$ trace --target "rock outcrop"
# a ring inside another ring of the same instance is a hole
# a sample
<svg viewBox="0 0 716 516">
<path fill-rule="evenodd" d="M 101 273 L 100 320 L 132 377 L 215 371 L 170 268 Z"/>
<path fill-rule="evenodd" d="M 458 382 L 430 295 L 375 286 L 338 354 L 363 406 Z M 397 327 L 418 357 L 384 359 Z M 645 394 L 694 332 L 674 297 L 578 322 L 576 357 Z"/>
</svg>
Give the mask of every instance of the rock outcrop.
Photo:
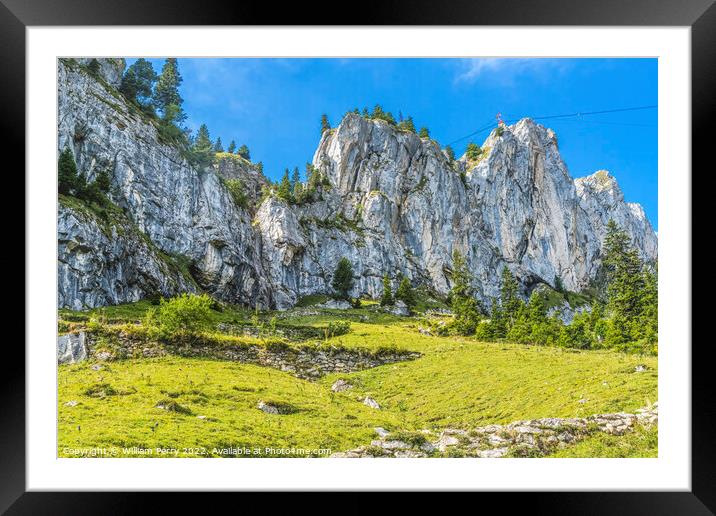
<svg viewBox="0 0 716 516">
<path fill-rule="evenodd" d="M 176 264 L 172 264 L 169 257 L 162 257 L 157 249 L 133 225 L 126 217 L 119 216 L 113 221 L 107 221 L 88 210 L 65 205 L 66 199 L 60 199 L 58 218 L 58 305 L 78 310 L 87 307 L 96 307 L 140 300 L 146 297 L 158 294 L 169 297 L 184 292 L 195 292 L 197 288 L 191 277 L 187 277 Z"/>
<path fill-rule="evenodd" d="M 269 185 L 256 165 L 235 156 L 221 156 L 214 167 L 198 171 L 185 160 L 180 149 L 163 139 L 155 124 L 122 99 L 107 79 L 104 85 L 74 61 L 60 61 L 58 150 L 71 147 L 81 172 L 91 180 L 101 169 L 111 172 L 113 200 L 157 249 L 186 262 L 198 287 L 225 301 L 287 309 L 305 295 L 330 293 L 333 270 L 342 256 L 351 260 L 355 275 L 352 295 L 381 296 L 383 275 L 396 279 L 400 274 L 441 294 L 449 292 L 453 250 L 463 252 L 475 277 L 475 291 L 485 305 L 498 294 L 501 269 L 508 266 L 519 280 L 525 295 L 540 283 L 554 287 L 558 277 L 565 289 L 579 291 L 590 285 L 600 268 L 600 251 L 607 221 L 612 218 L 627 231 L 645 260 L 657 260 L 657 237 L 639 204 L 626 203 L 615 179 L 605 170 L 574 181 L 562 161 L 554 132 L 527 119 L 490 134 L 478 159 L 451 160 L 435 142 L 383 122 L 348 113 L 337 128 L 324 132 L 312 162 L 325 181 L 312 201 L 297 205 L 260 193 Z M 85 285 L 81 291 L 71 285 L 91 282 L 87 277 L 61 280 L 59 306 L 77 307 L 133 301 L 139 294 L 122 279 L 138 275 L 138 258 L 114 281 Z M 224 184 L 227 179 L 242 179 L 249 206 L 238 206 Z M 70 267 L 60 274 L 80 274 Z"/>
<path fill-rule="evenodd" d="M 199 286 L 222 300 L 264 306 L 270 304 L 270 294 L 259 254 L 260 236 L 253 230 L 249 213 L 237 206 L 218 175 L 211 170 L 196 170 L 184 158 L 180 149 L 163 138 L 154 122 L 127 103 L 119 93 L 98 81 L 76 62 L 64 60 L 58 64 L 58 152 L 69 147 L 73 152 L 79 171 L 91 182 L 100 170 L 108 170 L 112 181 L 111 197 L 125 212 L 140 232 L 161 251 L 187 262 Z M 88 277 L 74 277 L 63 284 L 87 283 L 81 295 L 60 286 L 59 305 L 74 308 L 135 301 L 137 296 L 123 281 L 104 282 Z M 138 255 L 132 262 L 125 253 L 121 265 L 124 276 L 135 276 L 141 273 L 136 268 L 144 257 Z"/>
<path fill-rule="evenodd" d="M 658 424 L 658 401 L 633 413 L 620 413 L 598 414 L 583 418 L 546 418 L 513 422 L 505 425 L 494 424 L 470 429 L 448 428 L 436 431 L 425 429 L 418 432 L 389 432 L 382 428 L 375 428 L 379 438 L 372 441 L 369 446 L 363 446 L 344 452 L 332 453 L 332 458 L 361 458 L 384 457 L 407 458 L 440 457 L 465 457 L 488 458 L 517 457 L 541 457 L 578 442 L 598 432 L 614 435 L 622 435 L 640 428 L 648 428 Z"/>
<path fill-rule="evenodd" d="M 111 86 L 118 89 L 120 87 L 124 71 L 125 71 L 126 63 L 124 58 L 96 58 L 98 65 L 98 74 L 101 79 L 105 81 Z M 79 65 L 89 66 L 95 58 L 77 58 L 76 61 Z"/>
<path fill-rule="evenodd" d="M 449 290 L 452 253 L 456 249 L 465 255 L 476 279 L 475 288 L 483 303 L 498 295 L 501 268 L 509 267 L 520 281 L 525 293 L 540 283 L 554 287 L 557 277 L 568 290 L 579 291 L 588 286 L 599 270 L 601 247 L 607 221 L 612 218 L 629 233 L 645 260 L 657 259 L 657 237 L 639 205 L 625 203 L 614 178 L 602 170 L 587 178 L 572 180 L 560 156 L 554 132 L 526 119 L 491 134 L 483 144 L 480 159 L 451 161 L 434 141 L 397 129 L 385 122 L 348 114 L 337 128 L 325 133 L 312 162 L 331 182 L 319 202 L 258 212 L 261 227 L 281 226 L 281 235 L 292 235 L 293 246 L 285 236 L 264 241 L 263 257 L 272 285 L 281 290 L 278 306 L 287 306 L 303 295 L 328 291 L 327 279 L 341 257 L 348 257 L 357 273 L 353 294 L 381 295 L 383 274 L 408 276 L 415 284 L 425 283 L 443 295 Z"/>
</svg>

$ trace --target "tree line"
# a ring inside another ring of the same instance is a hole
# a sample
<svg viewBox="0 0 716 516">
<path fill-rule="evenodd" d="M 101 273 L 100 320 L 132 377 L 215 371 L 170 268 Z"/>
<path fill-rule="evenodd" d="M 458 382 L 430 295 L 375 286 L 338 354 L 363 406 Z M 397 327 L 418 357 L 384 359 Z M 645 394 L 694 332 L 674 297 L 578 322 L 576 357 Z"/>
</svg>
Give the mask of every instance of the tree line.
<svg viewBox="0 0 716 516">
<path fill-rule="evenodd" d="M 544 293 L 534 290 L 526 302 L 522 299 L 517 278 L 508 267 L 502 268 L 499 297 L 491 300 L 489 309 L 482 306 L 476 297 L 475 280 L 464 255 L 455 249 L 452 257 L 451 286 L 447 299 L 454 316 L 447 325 L 432 324 L 432 329 L 436 334 L 470 336 L 483 341 L 505 341 L 528 344 L 547 345 L 581 349 L 614 349 L 622 351 L 656 354 L 658 346 L 658 275 L 656 266 L 643 261 L 626 232 L 611 219 L 607 225 L 602 249 L 601 284 L 600 293 L 588 308 L 578 311 L 569 323 L 565 323 L 556 312 L 550 314 Z M 398 290 L 393 295 L 391 279 L 385 274 L 380 306 L 390 306 L 400 299 L 411 309 L 417 304 L 416 292 L 407 277 L 398 277 Z M 360 300 L 351 300 L 349 293 L 354 285 L 352 263 L 345 257 L 339 260 L 333 275 L 332 287 L 336 298 L 352 301 L 354 306 L 360 306 Z M 560 278 L 555 277 L 555 288 L 565 293 Z"/>
<path fill-rule="evenodd" d="M 183 146 L 185 151 L 185 156 L 194 165 L 205 167 L 212 163 L 216 154 L 226 152 L 237 155 L 249 161 L 251 160 L 249 148 L 244 144 L 239 147 L 233 139 L 225 150 L 220 137 L 212 141 L 206 124 L 202 124 L 194 136 L 191 130 L 184 126 L 187 116 L 183 108 L 184 101 L 179 92 L 179 87 L 183 81 L 176 58 L 167 58 L 159 74 L 157 74 L 151 62 L 143 58 L 138 58 L 124 73 L 119 88 L 120 93 L 133 105 L 146 115 L 157 122 L 157 126 L 161 135 Z"/>
<path fill-rule="evenodd" d="M 557 314 L 548 315 L 544 294 L 534 291 L 526 303 L 519 295 L 518 282 L 508 267 L 502 268 L 500 298 L 493 299 L 489 310 L 485 309 L 476 301 L 472 285 L 474 280 L 464 256 L 456 250 L 453 255 L 452 286 L 448 301 L 454 313 L 454 320 L 442 331 L 460 335 L 473 335 L 478 339 L 487 341 L 504 340 L 521 343 L 551 345 L 583 349 L 610 348 L 626 351 L 656 353 L 658 339 L 658 295 L 656 266 L 644 263 L 624 230 L 611 219 L 608 224 L 602 251 L 602 296 L 593 302 L 590 309 L 576 313 L 569 324 L 565 324 Z"/>
</svg>

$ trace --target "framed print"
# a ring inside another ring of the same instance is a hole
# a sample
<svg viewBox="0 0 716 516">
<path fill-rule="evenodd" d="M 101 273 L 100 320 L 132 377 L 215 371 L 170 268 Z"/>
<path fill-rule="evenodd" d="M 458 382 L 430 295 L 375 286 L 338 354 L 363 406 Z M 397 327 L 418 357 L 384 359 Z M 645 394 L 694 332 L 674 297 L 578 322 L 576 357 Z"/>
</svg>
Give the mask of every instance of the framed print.
<svg viewBox="0 0 716 516">
<path fill-rule="evenodd" d="M 86 507 L 122 499 L 127 511 L 160 505 L 116 491 L 545 491 L 521 497 L 526 506 L 574 513 L 587 505 L 599 512 L 707 514 L 713 507 L 713 453 L 708 417 L 713 414 L 705 350 L 691 344 L 691 170 L 706 158 L 705 133 L 712 106 L 715 8 L 708 2 L 658 2 L 611 9 L 591 3 L 552 4 L 428 6 L 421 12 L 396 2 L 356 16 L 354 27 L 291 8 L 273 16 L 251 1 L 242 6 L 134 5 L 118 10 L 106 3 L 4 2 L 2 32 L 7 141 L 25 150 L 27 270 L 25 374 L 8 375 L 7 406 L 25 406 L 7 426 L 6 507 L 18 514 L 77 508 L 87 491 L 102 491 Z"/>
</svg>

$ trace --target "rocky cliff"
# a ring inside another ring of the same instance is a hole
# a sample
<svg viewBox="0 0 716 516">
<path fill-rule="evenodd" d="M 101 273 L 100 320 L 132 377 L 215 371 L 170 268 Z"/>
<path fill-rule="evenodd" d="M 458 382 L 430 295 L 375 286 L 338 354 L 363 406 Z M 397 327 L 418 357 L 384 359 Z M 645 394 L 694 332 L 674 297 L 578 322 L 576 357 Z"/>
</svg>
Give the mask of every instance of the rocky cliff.
<svg viewBox="0 0 716 516">
<path fill-rule="evenodd" d="M 79 170 L 91 181 L 102 168 L 108 170 L 112 181 L 111 199 L 123 209 L 136 227 L 161 251 L 190 263 L 190 269 L 199 286 L 222 300 L 269 305 L 270 294 L 259 254 L 260 236 L 252 228 L 250 215 L 236 205 L 219 176 L 212 170 L 194 170 L 179 149 L 163 140 L 155 124 L 130 105 L 110 86 L 95 79 L 81 67 L 70 61 L 60 61 L 58 67 L 58 149 L 72 148 Z M 61 306 L 98 306 L 111 301 L 117 303 L 137 300 L 125 290 L 123 277 L 110 267 L 96 269 L 97 278 L 90 279 L 80 272 L 64 275 L 60 267 L 59 300 Z M 87 251 L 93 259 L 100 261 L 111 252 L 101 240 L 93 243 Z M 68 226 L 61 238 L 69 241 L 78 240 L 85 228 L 80 224 Z M 71 247 L 59 247 L 60 264 L 73 261 Z M 135 265 L 125 260 L 123 274 Z"/>
<path fill-rule="evenodd" d="M 657 237 L 639 204 L 626 203 L 614 177 L 604 170 L 574 181 L 561 159 L 554 132 L 526 119 L 489 136 L 478 159 L 449 160 L 437 143 L 379 121 L 348 114 L 338 127 L 324 133 L 312 162 L 328 182 L 314 201 L 295 206 L 272 196 L 263 199 L 259 192 L 269 184 L 253 164 L 240 159 L 220 159 L 212 169 L 194 170 L 175 147 L 164 142 L 153 123 L 126 104 L 107 82 L 96 81 L 80 67 L 59 63 L 59 150 L 71 146 L 80 170 L 91 179 L 101 167 L 111 171 L 112 198 L 141 233 L 163 254 L 184 259 L 199 287 L 227 301 L 286 308 L 307 294 L 331 292 L 332 272 L 343 255 L 351 260 L 356 275 L 353 295 L 380 296 L 384 273 L 395 279 L 399 273 L 444 295 L 450 288 L 451 253 L 457 248 L 467 257 L 479 296 L 485 303 L 498 294 L 501 268 L 508 266 L 519 279 L 525 292 L 542 283 L 553 286 L 557 277 L 568 290 L 578 291 L 588 286 L 597 273 L 606 222 L 612 218 L 628 231 L 645 260 L 657 259 Z M 78 307 L 130 301 L 140 294 L 126 292 L 126 277 L 110 267 L 86 271 L 60 267 L 60 305 Z M 252 203 L 247 209 L 236 205 L 223 181 L 240 178 Z M 85 250 L 99 263 L 107 256 L 107 242 L 98 241 Z M 61 232 L 67 242 L 85 230 L 80 222 Z M 72 262 L 74 250 L 60 245 L 60 263 Z M 127 260 L 124 269 L 136 270 L 140 261 Z M 162 271 L 156 270 L 149 275 L 161 286 Z"/>
</svg>

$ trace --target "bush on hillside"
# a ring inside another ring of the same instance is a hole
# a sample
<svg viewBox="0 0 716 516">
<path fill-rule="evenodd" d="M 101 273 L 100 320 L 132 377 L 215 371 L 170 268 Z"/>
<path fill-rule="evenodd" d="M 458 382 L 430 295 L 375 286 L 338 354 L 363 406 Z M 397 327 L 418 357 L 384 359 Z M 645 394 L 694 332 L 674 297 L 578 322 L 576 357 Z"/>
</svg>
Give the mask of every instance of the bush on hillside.
<svg viewBox="0 0 716 516">
<path fill-rule="evenodd" d="M 144 323 L 153 335 L 160 338 L 164 338 L 172 336 L 188 335 L 193 336 L 200 335 L 209 329 L 211 325 L 211 308 L 214 302 L 207 294 L 197 295 L 185 293 L 177 297 L 169 299 L 161 299 L 158 307 L 146 311 Z"/>
</svg>

